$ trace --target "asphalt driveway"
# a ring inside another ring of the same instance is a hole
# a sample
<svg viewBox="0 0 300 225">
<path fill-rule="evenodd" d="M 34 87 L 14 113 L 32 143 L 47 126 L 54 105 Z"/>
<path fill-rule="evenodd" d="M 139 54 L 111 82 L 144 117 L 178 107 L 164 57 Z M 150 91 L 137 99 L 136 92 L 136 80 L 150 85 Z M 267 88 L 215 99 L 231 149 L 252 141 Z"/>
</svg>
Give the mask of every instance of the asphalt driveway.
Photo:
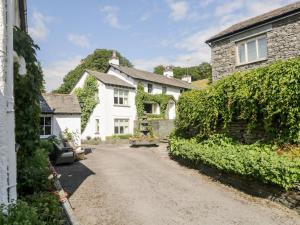
<svg viewBox="0 0 300 225">
<path fill-rule="evenodd" d="M 270 201 L 250 196 L 212 180 L 208 177 L 201 174 L 196 170 L 186 168 L 169 159 L 165 144 L 155 148 L 131 148 L 126 145 L 99 145 L 93 153 L 87 155 L 87 159 L 76 163 L 72 165 L 60 166 L 56 168 L 61 175 L 60 179 L 65 189 L 70 195 L 70 201 L 74 209 L 75 215 L 83 225 L 97 224 L 102 225 L 160 225 L 183 224 L 208 225 L 293 225 L 300 224 L 300 216 L 295 212 Z"/>
</svg>

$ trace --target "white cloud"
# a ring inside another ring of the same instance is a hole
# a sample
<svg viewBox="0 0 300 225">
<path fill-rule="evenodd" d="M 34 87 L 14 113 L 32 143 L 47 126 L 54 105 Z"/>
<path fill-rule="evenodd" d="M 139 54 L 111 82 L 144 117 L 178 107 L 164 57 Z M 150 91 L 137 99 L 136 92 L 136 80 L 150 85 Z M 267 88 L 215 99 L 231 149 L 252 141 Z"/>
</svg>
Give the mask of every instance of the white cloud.
<svg viewBox="0 0 300 225">
<path fill-rule="evenodd" d="M 32 24 L 29 26 L 28 31 L 32 38 L 39 41 L 43 41 L 47 40 L 48 34 L 49 34 L 49 30 L 47 26 L 49 22 L 50 22 L 54 19 L 52 17 L 48 17 L 37 11 L 34 11 L 32 17 Z"/>
<path fill-rule="evenodd" d="M 91 45 L 89 40 L 87 36 L 85 35 L 69 34 L 68 35 L 68 40 L 73 44 L 80 47 L 85 48 L 89 48 Z"/>
<path fill-rule="evenodd" d="M 175 21 L 178 21 L 184 19 L 188 16 L 188 3 L 185 1 L 167 0 L 168 6 L 170 7 L 171 11 L 170 17 Z"/>
<path fill-rule="evenodd" d="M 66 59 L 53 62 L 43 67 L 43 70 L 45 82 L 46 91 L 50 91 L 57 88 L 63 82 L 63 78 L 68 72 L 76 67 L 80 62 L 82 58 L 81 56 L 74 56 L 76 57 L 68 58 Z"/>
<path fill-rule="evenodd" d="M 119 28 L 117 29 L 126 28 L 120 24 L 119 17 L 119 8 L 114 6 L 106 5 L 108 6 L 104 6 L 100 11 L 104 14 L 104 18 L 103 21 L 107 24 L 114 28 Z"/>
<path fill-rule="evenodd" d="M 221 16 L 233 13 L 236 10 L 242 7 L 244 1 L 242 0 L 233 0 L 229 2 L 224 2 L 224 3 L 217 6 L 215 10 L 215 16 Z"/>
</svg>

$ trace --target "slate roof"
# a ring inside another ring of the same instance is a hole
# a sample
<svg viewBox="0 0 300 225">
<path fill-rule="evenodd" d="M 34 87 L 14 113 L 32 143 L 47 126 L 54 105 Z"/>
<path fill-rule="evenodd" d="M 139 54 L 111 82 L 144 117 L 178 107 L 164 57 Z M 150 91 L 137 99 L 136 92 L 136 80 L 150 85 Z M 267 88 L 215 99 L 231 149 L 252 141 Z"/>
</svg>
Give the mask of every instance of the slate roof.
<svg viewBox="0 0 300 225">
<path fill-rule="evenodd" d="M 113 75 L 111 75 L 104 73 L 92 70 L 86 70 L 89 74 L 93 76 L 97 79 L 105 84 L 120 86 L 124 87 L 133 88 L 135 87 Z"/>
<path fill-rule="evenodd" d="M 43 93 L 40 97 L 40 105 L 41 111 L 42 113 L 57 114 L 81 114 L 81 110 L 77 97 L 73 94 L 61 94 Z"/>
<path fill-rule="evenodd" d="M 263 14 L 233 25 L 212 37 L 207 40 L 206 43 L 210 43 L 224 37 L 228 36 L 237 32 L 257 26 L 280 18 L 294 13 L 300 12 L 300 1 L 296 2 Z"/>
<path fill-rule="evenodd" d="M 168 77 L 153 73 L 137 69 L 129 67 L 113 65 L 109 65 L 112 67 L 118 70 L 123 73 L 124 73 L 133 78 L 141 80 L 148 81 L 156 83 L 163 84 L 170 86 L 178 87 L 186 89 L 191 89 L 191 84 L 190 86 L 187 82 L 174 78 L 168 78 Z"/>
</svg>

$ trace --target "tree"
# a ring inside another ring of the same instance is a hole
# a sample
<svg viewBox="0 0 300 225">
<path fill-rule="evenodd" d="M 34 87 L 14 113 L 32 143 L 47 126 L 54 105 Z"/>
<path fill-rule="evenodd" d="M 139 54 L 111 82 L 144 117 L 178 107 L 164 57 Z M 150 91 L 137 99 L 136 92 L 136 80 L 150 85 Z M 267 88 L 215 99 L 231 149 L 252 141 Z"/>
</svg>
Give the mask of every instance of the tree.
<svg viewBox="0 0 300 225">
<path fill-rule="evenodd" d="M 187 75 L 187 74 L 191 76 L 193 81 L 194 81 L 207 78 L 211 80 L 212 73 L 212 69 L 210 64 L 206 62 L 204 62 L 197 66 L 187 67 L 173 67 L 174 77 L 180 79 L 185 75 Z M 163 65 L 159 65 L 154 68 L 154 73 L 158 74 L 163 75 L 164 67 Z"/>
<path fill-rule="evenodd" d="M 93 69 L 101 72 L 105 72 L 109 65 L 108 62 L 112 55 L 112 50 L 102 49 L 96 49 L 92 54 L 88 55 L 85 59 L 81 60 L 81 62 L 76 68 L 72 70 L 64 77 L 63 82 L 60 87 L 56 90 L 52 92 L 59 93 L 70 93 L 70 92 L 76 84 L 86 69 Z M 117 53 L 117 57 L 118 55 L 120 61 L 120 65 L 125 66 L 132 67 L 132 65 L 130 61 L 124 57 L 118 52 Z"/>
</svg>

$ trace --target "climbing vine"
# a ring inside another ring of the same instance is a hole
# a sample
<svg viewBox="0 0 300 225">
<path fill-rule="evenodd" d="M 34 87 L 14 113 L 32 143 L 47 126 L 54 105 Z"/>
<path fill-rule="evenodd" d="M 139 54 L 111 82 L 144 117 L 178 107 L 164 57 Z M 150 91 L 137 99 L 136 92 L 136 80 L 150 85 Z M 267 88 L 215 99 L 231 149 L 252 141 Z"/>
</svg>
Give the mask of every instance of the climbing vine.
<svg viewBox="0 0 300 225">
<path fill-rule="evenodd" d="M 88 76 L 84 83 L 84 85 L 82 88 L 78 88 L 75 90 L 75 94 L 76 94 L 80 104 L 81 108 L 81 131 L 83 132 L 94 109 L 98 102 L 98 98 L 97 96 L 98 90 L 98 86 L 96 78 L 92 76 Z"/>
<path fill-rule="evenodd" d="M 148 101 L 155 102 L 160 106 L 160 114 L 158 115 L 153 115 L 155 114 L 149 115 L 147 116 L 150 118 L 162 118 L 162 119 L 166 118 L 166 112 L 168 104 L 170 100 L 174 100 L 173 96 L 164 94 L 150 94 L 145 92 L 143 84 L 139 83 L 137 87 L 137 91 L 135 100 L 136 104 L 137 114 L 138 118 L 141 118 L 144 114 L 145 109 L 144 107 L 144 103 Z"/>
<path fill-rule="evenodd" d="M 177 105 L 177 117 L 176 121 L 177 135 L 184 137 L 196 136 L 200 138 L 205 138 L 212 134 L 218 132 L 218 127 L 222 127 L 226 129 L 232 121 L 241 120 L 245 121 L 248 125 L 249 130 L 259 127 L 263 127 L 266 133 L 271 137 L 283 141 L 300 142 L 300 137 L 300 57 L 288 60 L 276 62 L 268 66 L 263 67 L 243 72 L 238 72 L 224 78 L 205 90 L 185 92 L 180 98 Z"/>
<path fill-rule="evenodd" d="M 16 140 L 20 145 L 20 154 L 24 154 L 31 155 L 37 147 L 39 140 L 39 130 L 40 114 L 39 97 L 44 88 L 43 87 L 43 76 L 41 68 L 36 58 L 36 52 L 39 48 L 33 41 L 29 35 L 18 28 L 14 28 L 14 51 L 20 56 L 25 57 L 27 73 L 23 76 L 19 75 L 19 67 L 18 63 L 14 63 L 14 88 L 15 110 L 15 118 L 16 122 L 15 124 Z"/>
</svg>

